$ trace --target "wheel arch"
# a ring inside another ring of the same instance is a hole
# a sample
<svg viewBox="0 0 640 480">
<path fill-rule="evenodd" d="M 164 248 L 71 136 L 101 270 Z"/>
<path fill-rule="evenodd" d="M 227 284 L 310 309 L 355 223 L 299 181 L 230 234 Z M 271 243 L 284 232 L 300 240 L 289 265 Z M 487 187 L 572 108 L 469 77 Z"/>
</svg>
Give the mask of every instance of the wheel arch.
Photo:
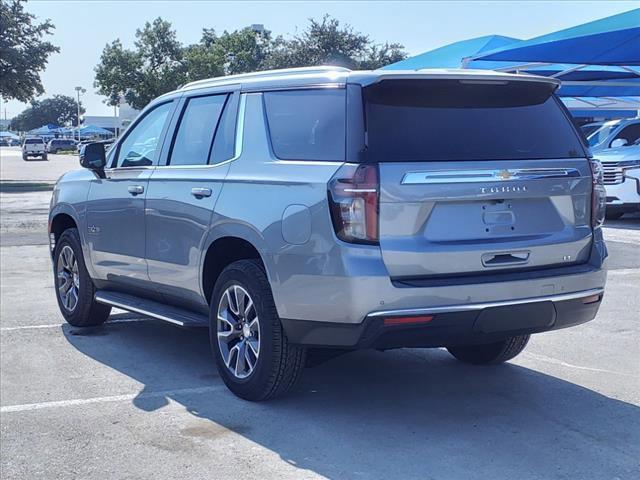
<svg viewBox="0 0 640 480">
<path fill-rule="evenodd" d="M 250 241 L 243 237 L 231 235 L 225 235 L 217 238 L 210 243 L 203 256 L 201 274 L 201 284 L 202 290 L 207 302 L 210 302 L 215 283 L 225 267 L 238 260 L 251 259 L 258 260 L 261 264 L 266 273 L 268 270 L 264 258 L 260 250 Z"/>
</svg>

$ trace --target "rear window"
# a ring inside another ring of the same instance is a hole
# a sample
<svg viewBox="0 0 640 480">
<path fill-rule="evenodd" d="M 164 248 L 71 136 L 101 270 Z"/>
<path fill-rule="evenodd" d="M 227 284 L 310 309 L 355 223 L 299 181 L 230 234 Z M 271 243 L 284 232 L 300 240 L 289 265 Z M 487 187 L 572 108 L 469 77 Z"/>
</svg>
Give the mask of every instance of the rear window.
<svg viewBox="0 0 640 480">
<path fill-rule="evenodd" d="M 300 90 L 269 92 L 264 93 L 264 100 L 273 151 L 279 159 L 343 161 L 345 156 L 345 89 L 313 89 L 311 90 Z"/>
<path fill-rule="evenodd" d="M 27 139 L 25 140 L 25 144 L 42 144 L 45 142 L 41 139 L 31 138 L 32 139 Z"/>
<path fill-rule="evenodd" d="M 486 82 L 439 80 L 406 80 L 402 81 L 384 81 L 365 89 L 365 108 L 367 135 L 367 159 L 375 161 L 443 161 L 564 158 L 583 156 L 584 151 L 577 134 L 552 93 L 552 87 L 547 83 L 513 82 Z"/>
</svg>

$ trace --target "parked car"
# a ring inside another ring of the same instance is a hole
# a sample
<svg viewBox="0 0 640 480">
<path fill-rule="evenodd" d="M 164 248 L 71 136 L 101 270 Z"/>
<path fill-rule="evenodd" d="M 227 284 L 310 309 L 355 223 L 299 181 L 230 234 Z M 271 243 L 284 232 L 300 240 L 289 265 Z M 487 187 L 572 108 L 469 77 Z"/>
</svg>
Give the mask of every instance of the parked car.
<svg viewBox="0 0 640 480">
<path fill-rule="evenodd" d="M 617 219 L 628 213 L 640 211 L 640 138 L 632 145 L 608 149 L 598 152 L 597 157 L 602 164 L 604 183 L 606 191 L 606 218 L 611 219 Z"/>
<path fill-rule="evenodd" d="M 59 151 L 64 150 L 75 150 L 77 142 L 72 139 L 51 139 L 47 145 L 47 152 L 55 154 Z"/>
<path fill-rule="evenodd" d="M 27 161 L 29 157 L 36 156 L 40 156 L 44 161 L 48 160 L 46 149 L 46 145 L 43 139 L 39 137 L 33 137 L 25 139 L 22 145 L 22 157 L 24 161 Z"/>
<path fill-rule="evenodd" d="M 103 324 L 114 306 L 181 325 L 207 327 L 220 376 L 233 393 L 248 400 L 266 400 L 288 391 L 301 374 L 308 353 L 315 358 L 361 348 L 444 347 L 457 359 L 474 364 L 496 364 L 513 358 L 525 348 L 531 334 L 576 325 L 593 319 L 600 305 L 606 281 L 605 248 L 601 228 L 605 203 L 600 163 L 590 160 L 588 150 L 555 92 L 559 82 L 543 77 L 471 70 L 395 71 L 351 71 L 332 66 L 256 73 L 195 82 L 152 101 L 106 154 L 102 144 L 85 145 L 79 159 L 85 170 L 68 172 L 56 183 L 51 204 L 49 229 L 58 303 L 67 322 L 80 327 Z"/>
<path fill-rule="evenodd" d="M 4 137 L 0 137 L 0 146 L 10 146 L 14 145 L 14 139 L 13 139 L 10 137 L 6 137 L 2 136 Z M 20 142 L 18 141 L 17 141 L 18 143 Z"/>
<path fill-rule="evenodd" d="M 596 121 L 598 122 L 593 122 L 585 124 L 580 126 L 580 130 L 581 130 L 585 138 L 588 138 L 590 134 L 602 127 L 602 125 L 606 122 L 602 121 Z"/>
<path fill-rule="evenodd" d="M 635 118 L 631 119 L 619 119 L 606 122 L 598 129 L 589 135 L 587 139 L 591 150 L 594 154 L 601 151 L 611 148 L 615 148 L 634 144 L 640 137 L 640 118 Z"/>
</svg>

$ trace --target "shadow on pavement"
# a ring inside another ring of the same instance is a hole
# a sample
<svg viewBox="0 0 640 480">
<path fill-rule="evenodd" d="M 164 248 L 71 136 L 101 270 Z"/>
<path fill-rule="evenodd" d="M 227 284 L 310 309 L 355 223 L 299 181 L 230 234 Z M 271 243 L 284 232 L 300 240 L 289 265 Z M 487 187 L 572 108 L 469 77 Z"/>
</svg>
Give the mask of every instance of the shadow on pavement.
<svg viewBox="0 0 640 480">
<path fill-rule="evenodd" d="M 640 230 L 640 213 L 630 213 L 624 215 L 621 219 L 615 220 L 605 220 L 604 226 L 610 228 L 626 230 Z"/>
<path fill-rule="evenodd" d="M 68 341 L 82 353 L 146 385 L 133 404 L 145 411 L 153 411 L 167 404 L 168 398 L 181 404 L 196 417 L 210 422 L 210 434 L 206 426 L 186 430 L 180 434 L 198 437 L 203 441 L 229 441 L 215 434 L 222 426 L 268 449 L 293 466 L 330 478 L 599 478 L 636 478 L 640 457 L 640 408 L 563 380 L 512 364 L 495 367 L 470 367 L 458 363 L 442 350 L 403 350 L 388 352 L 363 351 L 345 355 L 314 369 L 307 369 L 299 386 L 286 398 L 258 404 L 240 400 L 222 387 L 205 394 L 169 394 L 169 398 L 145 394 L 206 386 L 223 386 L 211 359 L 206 330 L 184 330 L 151 321 L 130 323 L 114 323 L 95 329 L 62 328 Z"/>
</svg>

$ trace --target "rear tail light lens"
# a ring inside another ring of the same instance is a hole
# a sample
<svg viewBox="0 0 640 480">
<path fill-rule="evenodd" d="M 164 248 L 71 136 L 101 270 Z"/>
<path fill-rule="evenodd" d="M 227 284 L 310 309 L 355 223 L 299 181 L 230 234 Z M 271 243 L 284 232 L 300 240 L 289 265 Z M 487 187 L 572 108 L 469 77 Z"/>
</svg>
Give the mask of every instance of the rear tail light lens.
<svg viewBox="0 0 640 480">
<path fill-rule="evenodd" d="M 592 191 L 591 222 L 592 228 L 598 228 L 604 223 L 606 206 L 606 191 L 603 182 L 603 169 L 600 161 L 594 159 L 590 161 L 590 165 L 592 174 L 592 181 L 593 187 Z"/>
<path fill-rule="evenodd" d="M 343 241 L 353 243 L 378 244 L 379 178 L 377 165 L 361 164 L 344 164 L 333 177 L 328 184 L 328 198 L 333 225 L 337 236 Z"/>
</svg>

